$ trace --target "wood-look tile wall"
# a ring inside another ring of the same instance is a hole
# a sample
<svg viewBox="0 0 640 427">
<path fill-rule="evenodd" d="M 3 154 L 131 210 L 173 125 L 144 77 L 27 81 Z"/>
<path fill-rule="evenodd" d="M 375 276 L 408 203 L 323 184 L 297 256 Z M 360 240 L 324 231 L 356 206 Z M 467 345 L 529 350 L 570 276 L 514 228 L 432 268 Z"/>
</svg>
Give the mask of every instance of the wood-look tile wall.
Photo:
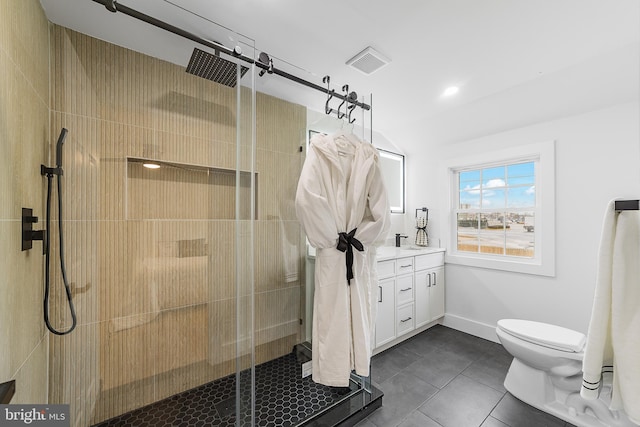
<svg viewBox="0 0 640 427">
<path fill-rule="evenodd" d="M 65 147 L 65 229 L 69 275 L 75 286 L 79 324 L 77 333 L 51 339 L 50 368 L 50 402 L 71 402 L 75 425 L 95 423 L 234 372 L 237 341 L 247 353 L 255 351 L 257 364 L 287 354 L 300 339 L 300 298 L 304 252 L 294 208 L 295 190 L 302 164 L 307 109 L 260 93 L 256 96 L 255 221 L 250 221 L 250 174 L 244 172 L 239 198 L 241 222 L 235 222 L 235 179 L 236 161 L 236 90 L 188 74 L 180 67 L 53 25 L 51 29 L 51 133 L 57 135 L 62 125 L 70 130 Z M 250 91 L 242 89 L 242 171 L 251 159 Z M 145 170 L 137 159 L 145 158 L 169 163 L 156 170 Z M 255 318 L 255 350 L 248 347 L 252 314 Z M 56 320 L 63 324 L 69 317 L 65 311 L 55 311 Z M 239 242 L 239 263 L 240 277 L 236 277 L 236 249 Z M 245 328 L 236 336 L 236 317 Z M 51 304 L 64 307 L 58 293 Z M 235 301 L 238 288 L 242 299 Z"/>
<path fill-rule="evenodd" d="M 1 0 L 0 5 L 0 383 L 16 380 L 16 391 L 11 403 L 47 403 L 47 359 L 48 337 L 42 318 L 43 278 L 42 242 L 34 242 L 32 250 L 21 252 L 21 207 L 33 208 L 33 214 L 40 218 L 40 223 L 34 225 L 34 229 L 41 229 L 44 218 L 45 185 L 40 173 L 40 164 L 48 162 L 49 124 L 49 106 L 48 23 L 38 0 Z"/>
</svg>

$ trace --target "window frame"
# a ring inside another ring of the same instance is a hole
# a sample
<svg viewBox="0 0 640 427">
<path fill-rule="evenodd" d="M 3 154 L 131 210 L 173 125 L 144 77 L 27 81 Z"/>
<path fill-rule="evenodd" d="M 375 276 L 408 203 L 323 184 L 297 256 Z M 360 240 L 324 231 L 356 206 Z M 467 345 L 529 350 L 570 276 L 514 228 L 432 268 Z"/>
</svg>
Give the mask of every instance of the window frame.
<svg viewBox="0 0 640 427">
<path fill-rule="evenodd" d="M 482 152 L 469 157 L 450 159 L 445 166 L 447 181 L 449 187 L 447 205 L 447 230 L 445 234 L 446 262 L 461 265 L 545 276 L 555 276 L 555 141 L 542 142 Z M 481 169 L 496 166 L 502 166 L 534 160 L 536 196 L 534 209 L 526 209 L 535 212 L 534 232 L 535 250 L 533 258 L 462 251 L 457 251 L 458 241 L 457 219 L 459 198 L 459 186 L 458 175 L 460 171 Z"/>
</svg>

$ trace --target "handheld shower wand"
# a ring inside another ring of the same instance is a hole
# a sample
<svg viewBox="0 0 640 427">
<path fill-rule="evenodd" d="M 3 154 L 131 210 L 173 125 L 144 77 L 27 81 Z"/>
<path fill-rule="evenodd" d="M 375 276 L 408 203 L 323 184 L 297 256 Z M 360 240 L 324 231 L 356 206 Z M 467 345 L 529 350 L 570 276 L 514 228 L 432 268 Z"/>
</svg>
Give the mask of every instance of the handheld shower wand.
<svg viewBox="0 0 640 427">
<path fill-rule="evenodd" d="M 62 146 L 68 132 L 67 128 L 62 128 L 62 130 L 57 142 L 56 147 L 56 167 L 60 169 L 61 173 L 60 173 L 62 176 L 62 153 L 63 155 Z"/>
<path fill-rule="evenodd" d="M 41 165 L 41 174 L 47 176 L 48 183 L 47 190 L 46 223 L 46 236 L 44 240 L 45 260 L 45 282 L 44 305 L 44 320 L 47 327 L 51 332 L 57 335 L 65 335 L 74 330 L 77 324 L 77 320 L 70 287 L 68 283 L 64 258 L 64 249 L 62 211 L 62 193 L 61 176 L 63 175 L 62 162 L 62 147 L 68 131 L 63 127 L 56 145 L 56 168 L 50 168 Z M 50 271 L 50 237 L 51 207 L 51 191 L 53 176 L 57 176 L 58 204 L 59 246 L 59 254 L 62 277 L 70 312 L 72 319 L 72 324 L 66 331 L 61 331 L 54 328 L 51 324 L 49 318 Z"/>
</svg>

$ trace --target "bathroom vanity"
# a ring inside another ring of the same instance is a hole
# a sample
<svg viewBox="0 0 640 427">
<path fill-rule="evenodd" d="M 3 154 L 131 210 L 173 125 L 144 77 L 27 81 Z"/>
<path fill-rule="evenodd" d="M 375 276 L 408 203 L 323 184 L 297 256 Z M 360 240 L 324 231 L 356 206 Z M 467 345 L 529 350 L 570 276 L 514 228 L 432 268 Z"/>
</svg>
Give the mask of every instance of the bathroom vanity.
<svg viewBox="0 0 640 427">
<path fill-rule="evenodd" d="M 374 354 L 381 352 L 435 325 L 445 312 L 444 297 L 445 293 L 444 262 L 444 248 L 382 247 L 377 250 L 378 288 L 378 300 Z"/>
</svg>

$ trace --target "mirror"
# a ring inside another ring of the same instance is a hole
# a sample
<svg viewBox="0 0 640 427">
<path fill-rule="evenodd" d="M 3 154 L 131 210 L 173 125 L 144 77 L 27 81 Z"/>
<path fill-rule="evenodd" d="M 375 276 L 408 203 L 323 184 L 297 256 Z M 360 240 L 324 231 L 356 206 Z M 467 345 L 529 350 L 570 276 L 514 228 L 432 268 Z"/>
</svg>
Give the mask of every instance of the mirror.
<svg viewBox="0 0 640 427">
<path fill-rule="evenodd" d="M 391 210 L 392 213 L 405 213 L 404 188 L 404 155 L 378 149 L 380 156 L 380 168 L 387 191 Z"/>
</svg>

